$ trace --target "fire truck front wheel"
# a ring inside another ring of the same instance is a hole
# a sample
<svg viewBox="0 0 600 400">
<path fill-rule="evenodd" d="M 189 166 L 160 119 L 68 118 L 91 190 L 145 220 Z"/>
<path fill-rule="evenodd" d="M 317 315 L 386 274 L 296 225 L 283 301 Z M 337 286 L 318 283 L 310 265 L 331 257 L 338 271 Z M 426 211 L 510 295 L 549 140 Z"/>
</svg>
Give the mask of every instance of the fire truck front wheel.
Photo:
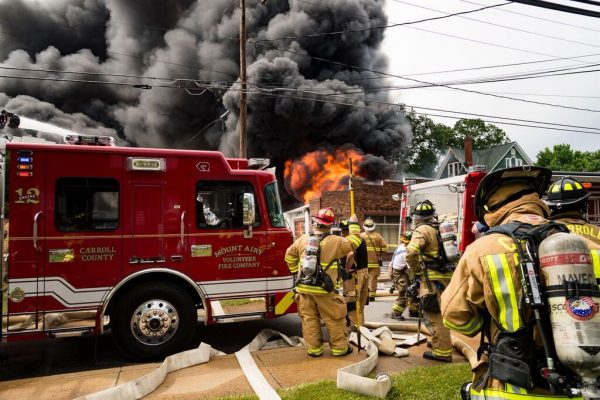
<svg viewBox="0 0 600 400">
<path fill-rule="evenodd" d="M 113 316 L 115 322 L 112 331 L 117 346 L 128 358 L 143 361 L 160 359 L 182 350 L 191 340 L 194 336 L 197 324 L 197 315 L 193 300 L 187 293 L 178 286 L 165 282 L 152 282 L 135 287 L 126 294 L 117 304 Z"/>
</svg>

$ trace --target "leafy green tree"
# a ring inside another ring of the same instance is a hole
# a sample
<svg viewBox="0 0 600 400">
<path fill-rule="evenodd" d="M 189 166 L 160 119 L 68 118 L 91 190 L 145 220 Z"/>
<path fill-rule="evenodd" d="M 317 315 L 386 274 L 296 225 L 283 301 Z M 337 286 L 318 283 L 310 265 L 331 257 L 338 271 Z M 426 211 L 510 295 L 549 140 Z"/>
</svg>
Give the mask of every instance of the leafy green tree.
<svg viewBox="0 0 600 400">
<path fill-rule="evenodd" d="M 470 135 L 473 139 L 473 149 L 484 149 L 511 142 L 509 138 L 503 130 L 492 124 L 486 123 L 480 119 L 463 119 L 458 121 L 457 121 L 452 129 L 451 136 L 446 139 L 446 146 L 449 147 L 464 148 L 464 138 Z"/>
<path fill-rule="evenodd" d="M 451 134 L 451 128 L 443 124 L 436 123 L 426 116 L 417 114 L 412 109 L 406 112 L 406 116 L 411 125 L 413 137 L 408 146 L 397 154 L 395 158 L 403 172 L 407 172 L 423 176 L 431 176 L 433 173 L 446 146 L 445 145 L 447 139 Z"/>
<path fill-rule="evenodd" d="M 557 144 L 551 149 L 545 148 L 537 154 L 537 158 L 536 165 L 548 168 L 557 171 L 596 171 L 600 170 L 600 151 L 588 152 L 584 152 L 571 149 L 570 144 Z"/>
<path fill-rule="evenodd" d="M 460 120 L 452 127 L 440 123 L 436 123 L 426 116 L 416 113 L 413 109 L 407 110 L 403 105 L 399 107 L 405 112 L 406 117 L 411 124 L 413 136 L 408 146 L 397 154 L 395 158 L 402 171 L 423 176 L 432 176 L 442 157 L 449 147 L 464 148 L 464 137 L 471 136 L 474 140 L 473 149 L 482 149 L 503 144 L 509 142 L 509 138 L 503 130 L 491 124 L 487 124 L 479 119 L 468 119 Z"/>
</svg>

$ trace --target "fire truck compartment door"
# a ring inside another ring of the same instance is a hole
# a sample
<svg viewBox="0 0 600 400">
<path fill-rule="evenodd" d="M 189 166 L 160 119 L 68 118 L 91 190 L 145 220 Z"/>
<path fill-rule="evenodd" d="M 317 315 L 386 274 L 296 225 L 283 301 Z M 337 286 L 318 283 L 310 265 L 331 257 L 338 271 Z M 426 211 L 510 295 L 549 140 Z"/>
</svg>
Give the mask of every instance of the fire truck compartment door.
<svg viewBox="0 0 600 400">
<path fill-rule="evenodd" d="M 132 264 L 140 264 L 161 263 L 165 262 L 164 245 L 165 228 L 164 221 L 164 185 L 133 185 L 132 188 L 132 240 L 129 261 Z"/>
</svg>

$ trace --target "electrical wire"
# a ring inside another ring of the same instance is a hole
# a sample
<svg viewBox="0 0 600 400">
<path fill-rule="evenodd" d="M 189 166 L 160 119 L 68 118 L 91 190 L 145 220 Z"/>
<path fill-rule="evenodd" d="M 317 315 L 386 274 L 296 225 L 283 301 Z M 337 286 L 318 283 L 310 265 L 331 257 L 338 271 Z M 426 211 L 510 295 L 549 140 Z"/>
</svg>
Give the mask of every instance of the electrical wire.
<svg viewBox="0 0 600 400">
<path fill-rule="evenodd" d="M 600 110 L 560 105 L 530 100 L 520 99 L 502 95 L 498 95 L 479 91 L 450 86 L 447 84 L 439 84 L 401 76 L 387 73 L 366 68 L 352 65 L 331 60 L 319 57 L 302 54 L 289 50 L 276 48 L 277 50 L 303 56 L 307 56 L 316 60 L 330 63 L 335 65 L 376 73 L 387 76 L 395 77 L 415 82 L 429 86 L 439 86 L 446 87 L 453 90 L 470 93 L 478 94 L 493 97 L 528 103 L 548 106 L 567 109 L 571 109 L 581 111 L 587 111 L 596 113 L 600 112 Z M 532 79 L 530 78 L 511 78 L 513 79 L 497 80 L 501 81 L 523 79 Z M 576 72 L 566 72 L 558 75 L 574 74 Z M 597 70 L 592 71 L 586 71 L 589 72 L 597 72 Z"/>
<path fill-rule="evenodd" d="M 528 14 L 506 9 L 501 8 L 497 8 L 496 11 L 513 14 L 514 15 L 518 15 L 533 19 L 540 20 L 557 24 L 574 28 L 591 31 L 600 32 L 600 29 L 595 29 L 581 26 L 546 18 L 541 17 Z M 473 1 L 465 0 L 458 0 L 465 3 L 470 4 L 482 6 L 485 4 L 478 3 Z"/>
<path fill-rule="evenodd" d="M 542 0 L 512 0 L 513 2 L 518 3 L 524 4 L 541 8 L 554 10 L 569 13 L 597 18 L 600 18 L 600 12 L 559 4 L 546 1 Z"/>
<path fill-rule="evenodd" d="M 484 122 L 502 125 L 516 126 L 523 127 L 560 131 L 590 134 L 600 134 L 600 132 L 593 132 L 580 130 L 542 126 L 527 124 L 523 124 L 512 122 L 507 122 L 491 120 L 481 120 Z M 380 108 L 364 105 L 359 105 L 350 103 L 338 102 L 326 100 L 322 100 L 286 95 L 283 96 L 274 94 L 260 94 L 269 97 L 279 97 L 290 98 L 320 102 L 325 102 L 345 106 L 372 109 L 378 110 Z M 416 114 L 431 117 L 431 116 L 436 117 L 446 118 L 460 120 L 465 118 L 446 115 L 430 113 L 415 112 Z M 397 109 L 398 104 L 388 103 Z"/>
<path fill-rule="evenodd" d="M 566 42 L 571 43 L 593 47 L 600 48 L 600 45 L 572 40 L 555 36 L 540 33 L 518 28 L 513 27 L 492 22 L 488 21 L 481 20 L 476 18 L 459 15 L 455 15 L 460 18 L 480 23 L 488 25 L 502 28 L 528 34 L 552 39 Z M 450 14 L 446 12 L 436 9 L 414 4 L 412 3 L 401 0 L 393 0 L 393 1 L 411 6 L 436 12 L 446 14 Z"/>
<path fill-rule="evenodd" d="M 443 19 L 447 18 L 476 12 L 505 5 L 511 3 L 509 2 L 487 6 L 477 9 L 459 12 L 442 16 L 429 18 L 418 20 L 381 26 L 357 29 L 352 29 L 329 32 L 281 37 L 277 38 L 253 40 L 252 43 L 272 42 L 282 40 L 294 40 L 304 38 L 312 38 L 325 36 L 340 35 L 350 33 L 354 33 L 385 29 L 401 26 L 404 26 Z"/>
</svg>

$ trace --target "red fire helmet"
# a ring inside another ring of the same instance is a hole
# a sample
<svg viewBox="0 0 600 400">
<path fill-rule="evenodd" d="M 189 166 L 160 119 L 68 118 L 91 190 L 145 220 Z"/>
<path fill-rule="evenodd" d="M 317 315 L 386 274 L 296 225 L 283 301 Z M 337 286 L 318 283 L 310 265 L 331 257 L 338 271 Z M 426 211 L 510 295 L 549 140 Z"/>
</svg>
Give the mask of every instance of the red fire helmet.
<svg viewBox="0 0 600 400">
<path fill-rule="evenodd" d="M 328 208 L 323 208 L 318 211 L 317 215 L 312 218 L 318 223 L 322 225 L 328 226 L 332 225 L 335 221 L 335 215 L 331 207 L 326 207 Z"/>
</svg>

